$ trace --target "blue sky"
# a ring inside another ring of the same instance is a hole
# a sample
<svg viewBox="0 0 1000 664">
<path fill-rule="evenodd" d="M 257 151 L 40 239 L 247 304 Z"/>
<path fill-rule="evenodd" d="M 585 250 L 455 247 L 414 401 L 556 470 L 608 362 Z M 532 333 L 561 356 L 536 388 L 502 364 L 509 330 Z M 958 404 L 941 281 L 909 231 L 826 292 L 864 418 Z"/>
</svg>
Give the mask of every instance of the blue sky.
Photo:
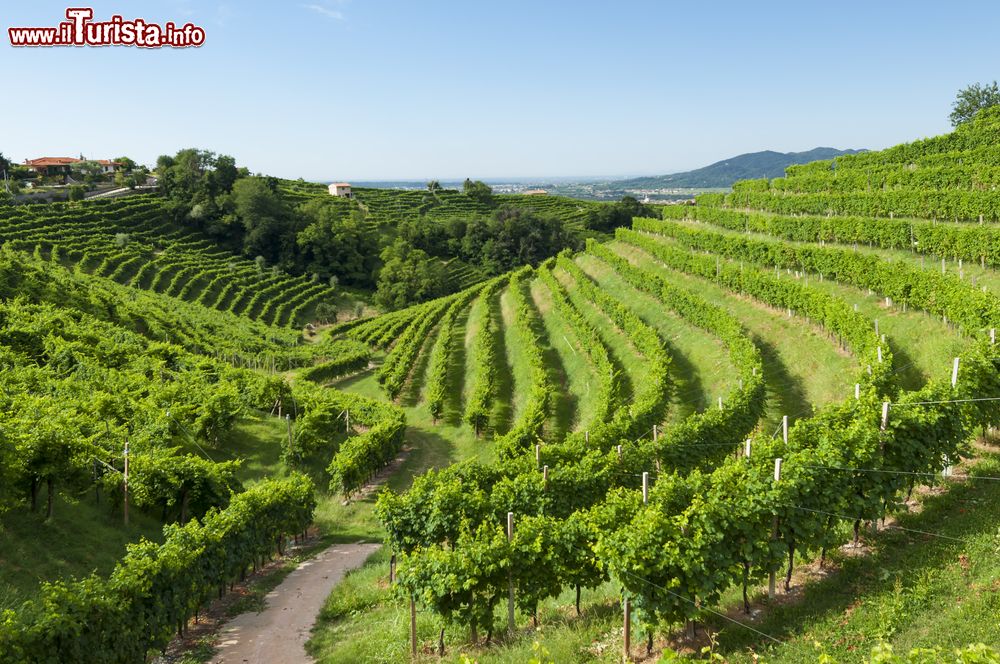
<svg viewBox="0 0 1000 664">
<path fill-rule="evenodd" d="M 768 149 L 801 151 L 818 146 L 878 148 L 949 131 L 947 116 L 956 91 L 967 83 L 998 79 L 1000 3 L 842 2 L 524 2 L 325 0 L 274 2 L 183 0 L 93 2 L 96 20 L 116 13 L 162 23 L 191 21 L 206 28 L 206 44 L 198 49 L 74 48 L 11 48 L 6 36 L 7 26 L 55 26 L 63 17 L 67 4 L 34 0 L 3 3 L 0 66 L 6 75 L 0 113 L 0 151 L 16 160 L 43 155 L 131 156 L 144 163 L 183 147 L 199 147 L 230 154 L 256 172 L 317 180 L 658 174 L 690 169 L 743 152 Z"/>
</svg>

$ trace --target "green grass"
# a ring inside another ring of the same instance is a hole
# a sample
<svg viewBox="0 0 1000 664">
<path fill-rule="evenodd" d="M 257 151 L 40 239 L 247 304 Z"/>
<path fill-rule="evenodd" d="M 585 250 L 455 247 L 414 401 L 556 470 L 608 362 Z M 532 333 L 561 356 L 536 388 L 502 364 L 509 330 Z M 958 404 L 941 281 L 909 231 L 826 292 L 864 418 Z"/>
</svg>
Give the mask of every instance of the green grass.
<svg viewBox="0 0 1000 664">
<path fill-rule="evenodd" d="M 594 368 L 588 361 L 577 337 L 554 307 L 550 290 L 540 279 L 531 281 L 531 296 L 538 311 L 553 352 L 557 354 L 560 367 L 559 377 L 563 381 L 555 384 L 559 389 L 560 398 L 556 406 L 555 420 L 561 425 L 561 433 L 584 429 L 591 422 L 596 404 L 597 391 L 592 389 Z"/>
<path fill-rule="evenodd" d="M 890 529 L 862 536 L 869 555 L 855 555 L 850 548 L 828 554 L 830 574 L 801 586 L 793 585 L 794 600 L 768 604 L 765 589 L 754 589 L 754 615 L 748 618 L 739 611 L 736 590 L 727 593 L 716 610 L 758 631 L 753 631 L 706 611 L 699 627 L 698 648 L 708 643 L 707 632 L 715 639 L 715 650 L 728 662 L 800 663 L 817 661 L 816 642 L 841 662 L 861 662 L 880 641 L 892 644 L 899 653 L 915 647 L 957 647 L 977 642 L 998 646 L 996 627 L 1000 622 L 1000 586 L 996 556 L 1000 542 L 1000 482 L 983 480 L 952 483 L 947 493 L 931 492 L 920 499 L 921 508 L 900 517 L 899 526 L 935 536 Z M 446 629 L 446 655 L 443 661 L 459 662 L 464 654 L 483 664 L 514 664 L 529 661 L 537 640 L 555 662 L 621 662 L 621 614 L 619 589 L 611 581 L 592 591 L 582 591 L 582 616 L 576 618 L 571 589 L 539 606 L 539 630 L 533 630 L 529 616 L 517 614 L 518 631 L 512 639 L 499 633 L 493 645 L 470 645 L 465 630 Z M 388 552 L 382 550 L 344 580 L 329 597 L 307 649 L 322 664 L 409 661 L 409 604 L 388 586 Z M 434 661 L 440 621 L 425 609 L 417 608 L 418 661 Z M 691 654 L 691 643 L 682 639 L 682 625 L 661 625 L 654 638 L 655 652 L 671 645 Z M 991 477 L 1000 476 L 1000 455 L 993 447 L 972 473 Z M 643 654 L 645 634 L 633 629 L 633 655 Z M 505 625 L 505 604 L 500 604 L 496 624 Z M 760 633 L 782 641 L 777 646 Z"/>
<path fill-rule="evenodd" d="M 549 417 L 544 428 L 547 438 L 551 440 L 560 440 L 571 431 L 576 417 L 576 406 L 577 398 L 568 388 L 568 378 L 562 355 L 556 347 L 556 342 L 560 337 L 551 335 L 557 333 L 543 318 L 534 294 L 536 284 L 541 285 L 537 278 L 527 282 L 524 294 L 528 305 L 534 312 L 531 327 L 539 341 L 548 380 L 552 388 Z"/>
<path fill-rule="evenodd" d="M 466 424 L 456 425 L 444 419 L 435 424 L 426 408 L 420 405 L 402 406 L 408 420 L 404 445 L 409 449 L 399 469 L 389 476 L 384 486 L 394 491 L 403 491 L 408 488 L 414 477 L 432 468 L 442 468 L 462 460 L 473 458 L 489 463 L 493 458 L 493 447 L 482 439 L 477 440 L 473 429 Z M 330 542 L 380 541 L 385 534 L 374 515 L 374 508 L 377 492 L 373 492 L 362 498 L 353 500 L 345 505 L 339 495 L 331 495 L 325 490 L 330 478 L 323 469 L 324 481 L 317 480 L 321 493 L 315 521 L 323 533 L 328 533 Z M 383 400 L 388 399 L 375 377 L 374 372 L 367 372 L 333 383 L 336 388 Z"/>
<path fill-rule="evenodd" d="M 76 495 L 67 495 L 57 490 L 52 520 L 45 520 L 45 492 L 43 487 L 39 499 L 39 512 L 33 513 L 25 506 L 17 506 L 5 514 L 0 529 L 0 608 L 14 608 L 37 594 L 41 583 L 71 576 L 82 577 L 94 572 L 100 575 L 108 575 L 125 552 L 126 545 L 143 537 L 155 541 L 162 541 L 162 524 L 156 516 L 145 514 L 133 508 L 130 512 L 130 525 L 124 527 L 121 503 L 102 492 L 100 506 L 96 504 L 94 491 Z"/>
<path fill-rule="evenodd" d="M 526 341 L 520 335 L 514 319 L 515 315 L 508 286 L 500 293 L 500 310 L 501 320 L 500 325 L 505 355 L 498 354 L 498 357 L 506 357 L 506 363 L 510 368 L 512 383 L 509 402 L 511 406 L 511 414 L 508 426 L 518 417 L 524 407 L 530 384 L 530 369 L 527 357 L 524 351 Z M 497 401 L 505 401 L 506 390 L 502 390 Z"/>
<path fill-rule="evenodd" d="M 349 573 L 329 596 L 306 650 L 319 662 L 326 664 L 354 664 L 409 661 L 409 602 L 396 595 L 388 583 L 388 552 L 382 550 L 370 557 L 364 566 Z M 560 596 L 541 603 L 539 607 L 539 631 L 533 630 L 529 616 L 517 614 L 518 633 L 511 639 L 499 629 L 491 646 L 481 643 L 475 648 L 468 643 L 469 635 L 464 629 L 445 629 L 446 654 L 444 661 L 457 662 L 464 653 L 484 664 L 488 662 L 524 664 L 532 655 L 532 644 L 536 639 L 542 641 L 554 662 L 620 662 L 620 620 L 617 590 L 611 582 L 593 590 L 583 589 L 581 599 L 582 616 L 577 619 L 574 608 L 575 592 L 569 589 Z M 439 661 L 436 652 L 438 634 L 443 625 L 432 613 L 417 607 L 418 661 Z M 505 625 L 506 604 L 498 609 L 497 625 Z"/>
<path fill-rule="evenodd" d="M 708 624 L 719 631 L 719 650 L 732 662 L 756 661 L 746 652 L 749 647 L 765 652 L 768 663 L 801 662 L 814 655 L 814 642 L 819 642 L 841 662 L 858 662 L 881 640 L 892 644 L 898 653 L 917 647 L 958 647 L 979 641 L 996 647 L 1000 642 L 996 629 L 1000 621 L 1000 585 L 996 553 L 1000 548 L 1000 482 L 985 480 L 952 483 L 947 493 L 924 496 L 921 512 L 902 515 L 900 526 L 933 534 L 934 536 L 889 529 L 865 540 L 872 554 L 864 557 L 836 554 L 831 561 L 839 569 L 827 578 L 805 586 L 798 601 L 780 604 L 753 622 L 755 628 L 784 642 L 779 646 L 769 645 L 749 630 L 711 620 Z M 1000 457 L 994 447 L 975 468 L 974 475 L 1000 476 Z"/>
<path fill-rule="evenodd" d="M 720 340 L 708 333 L 686 322 L 668 310 L 657 300 L 631 286 L 604 262 L 588 254 L 577 256 L 577 262 L 600 286 L 607 293 L 625 304 L 657 331 L 665 341 L 672 360 L 672 378 L 676 386 L 669 419 L 675 421 L 694 413 L 716 405 L 718 396 L 724 397 L 736 386 L 735 369 L 729 360 L 727 350 Z"/>
<path fill-rule="evenodd" d="M 26 506 L 17 506 L 3 516 L 0 555 L 0 608 L 15 606 L 36 594 L 42 580 L 50 581 L 71 576 L 80 577 L 95 572 L 101 575 L 108 575 L 125 552 L 126 545 L 143 537 L 155 541 L 162 541 L 162 524 L 158 510 L 145 512 L 132 507 L 129 527 L 124 526 L 119 496 L 109 496 L 103 491 L 99 507 L 93 490 L 75 495 L 57 490 L 53 520 L 45 521 L 45 492 L 42 488 L 38 513 L 31 513 Z M 246 483 L 252 483 L 266 477 L 288 474 L 280 460 L 281 445 L 286 431 L 284 422 L 263 413 L 241 418 L 217 447 L 193 445 L 183 434 L 177 442 L 183 452 L 209 456 L 216 461 L 244 459 L 237 478 Z"/>
<path fill-rule="evenodd" d="M 642 381 L 645 367 L 645 360 L 636 350 L 628 336 L 621 332 L 611 319 L 585 298 L 574 285 L 574 278 L 564 270 L 558 267 L 552 270 L 554 277 L 566 288 L 569 299 L 587 321 L 597 329 L 602 340 L 608 348 L 611 361 L 618 373 L 619 388 L 619 398 L 622 403 L 629 403 L 637 385 Z"/>
<path fill-rule="evenodd" d="M 837 296 L 849 303 L 858 305 L 858 311 L 874 321 L 878 320 L 879 332 L 885 335 L 894 356 L 894 368 L 899 386 L 906 390 L 917 390 L 932 379 L 946 377 L 951 371 L 951 358 L 961 353 L 968 341 L 953 327 L 945 324 L 940 318 L 911 308 L 904 312 L 897 304 L 887 308 L 884 298 L 875 293 L 868 296 L 868 291 L 811 276 L 807 279 L 810 286 Z"/>
<path fill-rule="evenodd" d="M 727 309 L 741 320 L 762 352 L 767 397 L 766 426 L 771 427 L 778 423 L 785 414 L 793 420 L 810 415 L 816 407 L 847 398 L 852 392 L 858 365 L 851 356 L 838 350 L 823 331 L 797 317 L 788 318 L 785 314 L 751 299 L 737 296 L 706 280 L 668 269 L 650 255 L 635 247 L 615 242 L 610 247 L 639 266 L 662 273 L 673 285 L 687 289 Z"/>
</svg>

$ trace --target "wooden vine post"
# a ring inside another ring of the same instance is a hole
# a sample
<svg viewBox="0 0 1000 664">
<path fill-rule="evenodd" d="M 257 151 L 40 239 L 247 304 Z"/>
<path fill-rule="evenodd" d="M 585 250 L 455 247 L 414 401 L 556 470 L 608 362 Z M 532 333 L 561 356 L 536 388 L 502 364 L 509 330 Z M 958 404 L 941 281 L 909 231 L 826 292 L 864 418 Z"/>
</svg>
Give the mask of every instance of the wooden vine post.
<svg viewBox="0 0 1000 664">
<path fill-rule="evenodd" d="M 509 579 L 508 614 L 508 630 L 512 635 L 515 629 L 515 615 L 514 592 L 514 588 L 512 572 L 509 572 Z M 514 512 L 507 512 L 507 532 L 508 540 L 511 541 L 513 537 L 514 521 Z"/>
<path fill-rule="evenodd" d="M 414 597 L 411 594 L 410 601 L 410 637 L 411 655 L 416 658 L 417 652 L 417 641 L 416 618 L 416 606 Z"/>
<path fill-rule="evenodd" d="M 630 660 L 631 646 L 631 605 L 630 598 L 626 596 L 624 599 L 624 613 L 623 636 L 623 662 L 627 664 Z"/>
</svg>

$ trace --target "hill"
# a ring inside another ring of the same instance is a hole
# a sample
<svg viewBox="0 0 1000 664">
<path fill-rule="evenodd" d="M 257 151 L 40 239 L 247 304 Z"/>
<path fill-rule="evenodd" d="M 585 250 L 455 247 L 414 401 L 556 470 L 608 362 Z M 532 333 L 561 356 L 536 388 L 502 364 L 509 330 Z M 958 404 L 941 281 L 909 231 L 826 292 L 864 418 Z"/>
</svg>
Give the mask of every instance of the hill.
<svg viewBox="0 0 1000 664">
<path fill-rule="evenodd" d="M 773 178 L 782 176 L 786 168 L 793 165 L 828 159 L 843 155 L 856 154 L 858 150 L 842 150 L 826 147 L 818 147 L 807 151 L 783 153 L 769 150 L 743 154 L 727 159 L 722 160 L 698 169 L 666 175 L 637 178 L 615 181 L 607 184 L 609 188 L 629 190 L 680 188 L 703 189 L 731 187 L 735 181 L 762 177 Z"/>
<path fill-rule="evenodd" d="M 446 299 L 373 319 L 345 333 L 387 355 L 376 373 L 352 381 L 352 388 L 403 402 L 432 421 L 420 434 L 476 437 L 489 456 L 418 477 L 408 491 L 382 494 L 375 509 L 397 562 L 399 592 L 386 585 L 388 552 L 334 590 L 310 647 L 320 661 L 405 661 L 410 597 L 417 597 L 417 649 L 490 662 L 525 661 L 534 651 L 544 661 L 621 661 L 623 598 L 633 610 L 633 655 L 661 649 L 698 653 L 703 646 L 725 661 L 814 661 L 817 641 L 838 661 L 859 661 L 885 640 L 904 653 L 921 646 L 926 661 L 952 661 L 933 649 L 978 641 L 992 644 L 993 597 L 975 592 L 998 571 L 989 555 L 999 517 L 992 478 L 999 459 L 995 436 L 981 428 L 999 419 L 1000 366 L 990 333 L 1000 322 L 1000 256 L 996 252 L 997 193 L 980 185 L 994 177 L 995 139 L 1000 118 L 986 114 L 951 135 L 875 153 L 848 155 L 789 168 L 786 177 L 738 182 L 732 194 L 703 194 L 695 206 L 665 206 L 662 219 L 637 219 L 607 242 L 499 277 Z M 494 643 L 491 636 L 509 628 L 514 636 Z"/>
<path fill-rule="evenodd" d="M 620 661 L 622 649 L 703 652 L 731 661 L 811 662 L 817 641 L 838 661 L 855 662 L 885 641 L 902 651 L 995 641 L 997 484 L 1000 363 L 994 342 L 1000 307 L 997 110 L 944 137 L 791 167 L 784 177 L 742 181 L 728 194 L 703 194 L 693 206 L 669 206 L 582 247 L 383 315 L 342 322 L 306 342 L 297 326 L 316 317 L 303 302 L 313 279 L 270 291 L 254 283 L 233 252 L 201 244 L 203 229 L 174 228 L 153 198 L 7 212 L 10 230 L 0 255 L 0 351 L 4 434 L 12 443 L 0 448 L 0 507 L 5 564 L 0 567 L 0 620 L 0 661 L 74 661 L 82 642 L 94 661 L 143 661 L 217 594 L 317 519 L 330 539 L 384 539 L 384 550 L 333 592 L 313 634 L 310 653 L 323 662 L 410 661 L 410 650 L 482 661 Z M 357 201 L 331 202 L 330 228 L 349 218 L 385 236 L 457 226 L 502 204 L 446 192 L 360 193 Z M 160 233 L 187 259 L 151 281 L 110 278 L 134 257 L 117 254 L 135 240 L 166 253 Z M 240 289 L 241 306 L 218 306 L 220 298 L 182 297 L 209 268 L 221 289 Z M 131 444 L 129 491 L 135 521 L 122 525 L 124 442 Z M 557 207 L 568 215 L 587 206 L 549 197 L 524 197 L 515 203 Z M 405 449 L 377 499 L 362 489 Z M 313 185 L 278 183 L 292 198 L 328 200 Z M 98 559 L 100 576 L 38 588 L 37 581 L 91 572 Z M 270 184 L 255 181 L 254 198 L 272 202 Z M 150 539 L 121 556 L 122 545 L 143 536 Z"/>
</svg>

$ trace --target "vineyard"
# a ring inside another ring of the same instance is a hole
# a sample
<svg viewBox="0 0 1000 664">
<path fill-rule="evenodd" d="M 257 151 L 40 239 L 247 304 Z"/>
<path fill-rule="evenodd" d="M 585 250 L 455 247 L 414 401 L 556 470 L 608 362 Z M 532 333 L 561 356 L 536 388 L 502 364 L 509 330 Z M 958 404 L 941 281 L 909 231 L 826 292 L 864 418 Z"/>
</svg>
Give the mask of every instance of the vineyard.
<svg viewBox="0 0 1000 664">
<path fill-rule="evenodd" d="M 62 204 L 0 208 L 0 245 L 24 251 L 87 274 L 106 278 L 131 288 L 168 295 L 222 312 L 234 314 L 275 326 L 296 328 L 310 317 L 318 303 L 331 298 L 333 294 L 328 286 L 259 266 L 252 261 L 223 250 L 208 238 L 171 223 L 162 199 L 149 195 L 80 204 Z"/>
<path fill-rule="evenodd" d="M 384 492 L 375 506 L 395 565 L 392 587 L 361 591 L 374 619 L 352 613 L 353 599 L 334 591 L 325 627 L 314 636 L 314 652 L 325 661 L 404 660 L 412 647 L 418 652 L 473 651 L 480 661 L 516 661 L 534 628 L 555 661 L 621 661 L 623 647 L 637 657 L 655 647 L 703 643 L 707 629 L 728 660 L 749 661 L 748 649 L 798 660 L 813 647 L 785 625 L 757 620 L 758 607 L 795 594 L 798 567 L 845 566 L 855 543 L 911 540 L 915 493 L 975 480 L 975 471 L 953 469 L 993 450 L 987 443 L 1000 420 L 1000 363 L 995 330 L 1000 319 L 1000 288 L 990 155 L 1000 115 L 984 113 L 974 124 L 939 139 L 790 168 L 785 179 L 739 183 L 730 195 L 704 195 L 695 206 L 666 206 L 661 219 L 637 219 L 606 244 L 591 240 L 581 254 L 565 254 L 439 300 L 372 319 L 342 333 L 386 354 L 380 370 L 351 385 L 426 414 L 426 428 L 465 432 L 487 450 L 476 459 L 419 475 L 406 492 Z M 989 632 L 967 624 L 949 644 L 989 639 Z M 993 539 L 988 535 L 957 544 L 982 555 Z M 860 634 L 847 643 L 871 648 L 878 640 Z M 357 575 L 374 584 L 376 569 Z M 374 563 L 384 581 L 385 556 Z M 580 641 L 605 643 L 598 652 Z"/>
<path fill-rule="evenodd" d="M 986 113 L 946 137 L 789 168 L 785 179 L 739 182 L 731 194 L 707 194 L 585 244 L 499 276 L 453 258 L 446 265 L 457 291 L 392 312 L 317 326 L 317 306 L 336 299 L 332 286 L 261 266 L 170 220 L 163 198 L 144 194 L 108 201 L 0 208 L 0 357 L 3 365 L 0 464 L 0 662 L 142 662 L 188 630 L 211 603 L 317 525 L 331 542 L 380 538 L 384 549 L 332 592 L 308 647 L 323 662 L 428 660 L 469 655 L 479 661 L 620 661 L 676 651 L 734 661 L 816 661 L 815 642 L 843 661 L 857 661 L 885 641 L 904 647 L 954 647 L 992 640 L 996 614 L 997 427 L 1000 423 L 1000 259 L 994 146 L 1000 113 Z M 356 199 L 331 201 L 387 235 L 406 221 L 449 222 L 512 204 L 552 217 L 584 236 L 592 204 L 557 197 L 494 196 L 489 204 L 455 191 L 361 190 Z M 323 185 L 283 180 L 277 186 L 293 204 L 329 197 Z"/>
</svg>

